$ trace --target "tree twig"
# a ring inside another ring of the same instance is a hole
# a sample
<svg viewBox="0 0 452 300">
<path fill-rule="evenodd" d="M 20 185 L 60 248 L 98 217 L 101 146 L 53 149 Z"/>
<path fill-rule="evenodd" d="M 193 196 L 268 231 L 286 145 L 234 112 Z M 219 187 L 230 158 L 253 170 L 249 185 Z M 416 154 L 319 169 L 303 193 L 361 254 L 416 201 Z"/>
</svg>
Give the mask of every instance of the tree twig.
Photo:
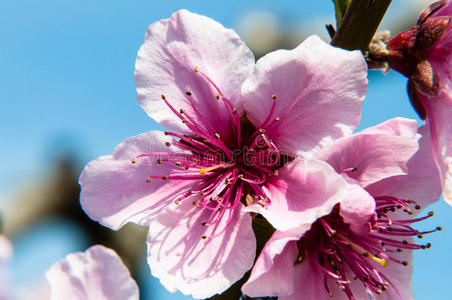
<svg viewBox="0 0 452 300">
<path fill-rule="evenodd" d="M 368 46 L 378 27 L 385 13 L 391 2 L 391 0 L 352 0 L 348 10 L 341 23 L 331 43 L 331 45 L 350 50 L 361 50 L 362 52 L 366 51 Z"/>
</svg>

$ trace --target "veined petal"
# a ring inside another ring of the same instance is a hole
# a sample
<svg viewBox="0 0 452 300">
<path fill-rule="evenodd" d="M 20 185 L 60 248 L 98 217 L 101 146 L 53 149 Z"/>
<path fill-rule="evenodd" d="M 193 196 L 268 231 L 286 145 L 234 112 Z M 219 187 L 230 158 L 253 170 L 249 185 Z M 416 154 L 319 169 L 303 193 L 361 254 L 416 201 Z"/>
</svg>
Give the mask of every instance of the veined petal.
<svg viewBox="0 0 452 300">
<path fill-rule="evenodd" d="M 432 138 L 433 155 L 440 173 L 444 198 L 448 203 L 452 205 L 452 137 L 452 124 L 450 121 L 450 117 L 452 114 L 452 89 L 444 89 L 437 97 L 429 97 L 421 95 L 423 103 L 426 107 L 428 114 L 427 125 L 430 130 L 431 140 Z"/>
<path fill-rule="evenodd" d="M 185 294 L 190 294 L 195 298 L 207 298 L 217 293 L 221 293 L 238 280 L 252 267 L 255 255 L 256 247 L 255 239 L 251 224 L 251 216 L 247 213 L 241 212 L 239 208 L 229 211 L 233 214 L 232 219 L 224 232 L 217 236 L 209 238 L 216 225 L 202 225 L 204 221 L 209 220 L 209 210 L 200 208 L 192 204 L 192 199 L 186 199 L 174 208 L 169 208 L 150 224 L 148 236 L 148 262 L 153 276 L 159 278 L 162 284 L 171 292 L 178 290 Z M 218 226 L 220 230 L 224 227 L 228 217 L 226 212 Z"/>
<path fill-rule="evenodd" d="M 277 101 L 271 120 L 279 117 L 279 122 L 272 122 L 264 128 L 279 148 L 290 153 L 298 151 L 309 151 L 333 141 L 334 139 L 349 135 L 359 123 L 360 119 L 361 105 L 367 89 L 367 70 L 365 61 L 359 51 L 352 52 L 333 47 L 325 43 L 315 36 L 311 36 L 296 48 L 292 50 L 279 50 L 266 55 L 257 61 L 254 73 L 243 85 L 244 105 L 248 117 L 255 127 L 260 128 L 269 114 L 273 101 Z M 274 94 L 277 100 L 271 99 Z"/>
<path fill-rule="evenodd" d="M 303 234 L 301 228 L 297 228 L 298 232 L 292 231 L 280 232 L 282 231 L 276 231 L 266 244 L 252 269 L 251 275 L 247 282 L 243 285 L 242 290 L 245 294 L 251 297 L 280 296 L 287 295 L 291 295 L 299 282 L 294 282 L 294 263 L 298 255 L 296 243 L 290 241 L 297 241 Z M 308 230 L 311 225 L 304 225 L 304 231 Z"/>
<path fill-rule="evenodd" d="M 251 52 L 233 30 L 226 29 L 220 24 L 209 18 L 195 14 L 185 10 L 180 10 L 172 15 L 170 19 L 157 22 L 149 26 L 142 46 L 138 54 L 136 63 L 135 76 L 139 102 L 148 115 L 167 128 L 183 133 L 188 133 L 187 129 L 162 101 L 161 95 L 165 95 L 166 99 L 178 110 L 184 109 L 198 120 L 187 98 L 190 97 L 201 114 L 207 121 L 211 127 L 224 136 L 226 128 L 222 128 L 222 124 L 228 121 L 228 114 L 222 101 L 216 99 L 217 91 L 212 84 L 207 81 L 206 76 L 215 83 L 225 97 L 237 108 L 241 110 L 240 90 L 244 81 L 252 72 L 254 65 L 254 58 Z M 188 90 L 192 96 L 187 96 Z"/>
<path fill-rule="evenodd" d="M 113 250 L 97 245 L 90 248 L 84 253 L 79 252 L 70 254 L 64 259 L 56 263 L 47 271 L 46 275 L 51 288 L 51 300 L 57 300 L 65 299 L 70 300 L 139 300 L 139 295 L 137 283 L 130 276 L 130 274 L 118 255 Z"/>
<path fill-rule="evenodd" d="M 116 230 L 129 221 L 142 225 L 148 225 L 151 218 L 158 214 L 160 210 L 170 203 L 180 194 L 196 183 L 196 181 L 184 180 L 173 181 L 169 180 L 155 179 L 150 182 L 145 181 L 151 175 L 159 175 L 163 176 L 178 169 L 175 164 L 164 163 L 158 164 L 158 159 L 169 158 L 165 156 L 151 156 L 138 158 L 136 163 L 132 164 L 132 159 L 144 153 L 155 152 L 167 152 L 175 155 L 170 158 L 176 158 L 175 152 L 177 148 L 172 145 L 166 147 L 165 142 L 171 142 L 171 138 L 158 131 L 151 131 L 127 139 L 117 146 L 112 155 L 100 157 L 87 165 L 80 177 L 79 182 L 82 188 L 80 199 L 83 208 L 90 217 L 104 225 Z"/>
<path fill-rule="evenodd" d="M 409 159 L 416 151 L 418 147 L 417 125 L 415 120 L 400 118 L 395 118 L 348 137 L 344 137 L 325 147 L 315 154 L 315 158 L 326 161 L 339 173 L 344 174 L 358 181 L 360 185 L 364 187 L 387 177 L 404 174 L 406 173 L 406 163 Z"/>
<path fill-rule="evenodd" d="M 279 171 L 279 175 L 268 180 L 263 188 L 271 201 L 271 204 L 267 207 L 263 207 L 258 204 L 254 204 L 247 207 L 246 210 L 262 214 L 277 230 L 286 230 L 306 224 L 310 224 L 319 218 L 331 212 L 333 207 L 350 195 L 348 188 L 348 184 L 343 177 L 336 173 L 332 167 L 322 161 L 312 160 L 302 160 L 300 159 L 288 164 Z"/>
<path fill-rule="evenodd" d="M 419 141 L 419 149 L 410 159 L 407 164 L 407 174 L 386 178 L 365 188 L 371 195 L 378 196 L 390 195 L 404 199 L 409 199 L 413 200 L 419 205 L 425 207 L 438 200 L 441 194 L 441 183 L 438 171 L 434 160 L 433 159 L 431 139 L 428 126 L 422 126 L 417 131 L 423 136 Z M 407 215 L 401 212 L 401 215 Z"/>
</svg>

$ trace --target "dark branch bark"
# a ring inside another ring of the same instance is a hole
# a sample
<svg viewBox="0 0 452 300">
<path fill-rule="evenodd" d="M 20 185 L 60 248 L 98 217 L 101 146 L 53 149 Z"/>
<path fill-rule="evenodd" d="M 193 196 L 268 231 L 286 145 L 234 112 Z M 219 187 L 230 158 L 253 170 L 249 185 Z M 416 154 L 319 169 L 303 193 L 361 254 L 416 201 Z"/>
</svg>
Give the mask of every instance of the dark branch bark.
<svg viewBox="0 0 452 300">
<path fill-rule="evenodd" d="M 392 0 L 352 0 L 351 4 L 338 29 L 331 43 L 334 46 L 349 50 L 361 50 L 362 52 L 366 51 L 368 46 L 378 27 L 385 13 Z"/>
</svg>

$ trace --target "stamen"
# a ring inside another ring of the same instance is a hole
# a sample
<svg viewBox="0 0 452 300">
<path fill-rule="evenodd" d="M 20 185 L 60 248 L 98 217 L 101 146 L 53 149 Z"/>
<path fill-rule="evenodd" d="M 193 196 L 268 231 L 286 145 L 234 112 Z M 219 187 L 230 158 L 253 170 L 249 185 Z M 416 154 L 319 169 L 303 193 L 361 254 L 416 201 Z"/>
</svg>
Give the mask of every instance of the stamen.
<svg viewBox="0 0 452 300">
<path fill-rule="evenodd" d="M 199 173 L 201 174 L 205 174 L 206 173 L 214 170 L 220 168 L 226 168 L 234 166 L 233 164 L 220 164 L 206 168 L 199 169 Z"/>
</svg>

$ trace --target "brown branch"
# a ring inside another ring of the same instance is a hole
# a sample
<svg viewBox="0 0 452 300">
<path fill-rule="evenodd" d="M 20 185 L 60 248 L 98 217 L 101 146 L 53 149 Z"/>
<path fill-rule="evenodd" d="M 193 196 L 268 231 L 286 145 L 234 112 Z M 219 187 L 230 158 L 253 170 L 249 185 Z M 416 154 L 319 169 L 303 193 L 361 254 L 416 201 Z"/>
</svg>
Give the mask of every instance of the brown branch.
<svg viewBox="0 0 452 300">
<path fill-rule="evenodd" d="M 391 0 L 352 0 L 352 1 L 331 43 L 334 46 L 349 50 L 360 50 L 363 52 L 367 50 L 368 46 L 378 27 L 385 13 L 391 2 Z"/>
</svg>

